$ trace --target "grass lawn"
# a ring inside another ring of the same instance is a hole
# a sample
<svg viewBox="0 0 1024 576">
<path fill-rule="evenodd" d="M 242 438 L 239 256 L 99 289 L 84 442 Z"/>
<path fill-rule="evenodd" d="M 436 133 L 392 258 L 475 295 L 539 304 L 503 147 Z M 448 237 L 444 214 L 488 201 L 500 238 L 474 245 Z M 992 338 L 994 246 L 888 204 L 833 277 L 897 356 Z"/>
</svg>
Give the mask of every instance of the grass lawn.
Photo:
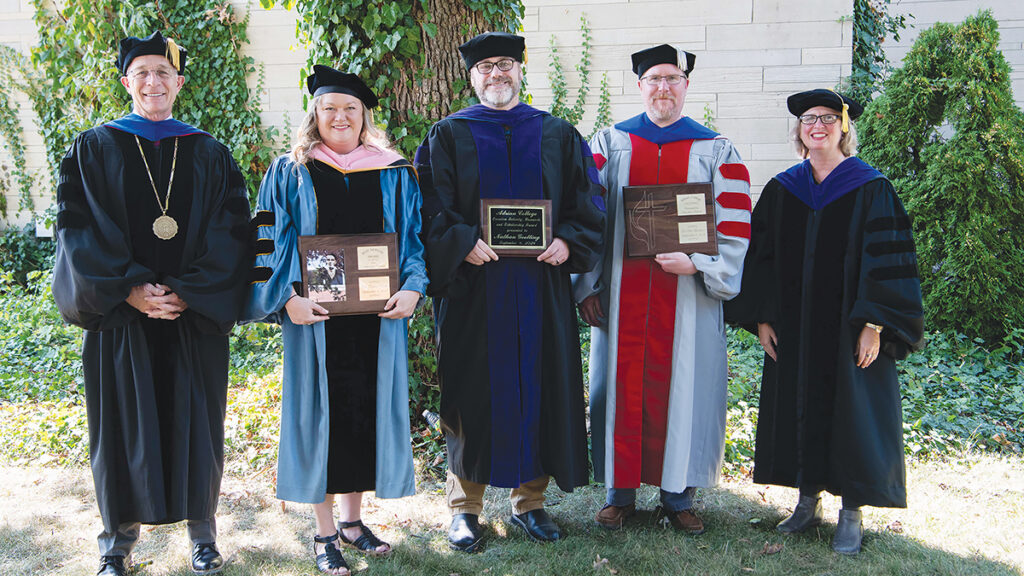
<svg viewBox="0 0 1024 576">
<path fill-rule="evenodd" d="M 826 525 L 800 536 L 779 536 L 772 529 L 796 501 L 796 491 L 731 480 L 698 496 L 698 509 L 709 530 L 699 537 L 683 536 L 650 521 L 657 494 L 651 487 L 640 490 L 641 511 L 621 532 L 606 531 L 591 521 L 603 497 L 603 487 L 594 485 L 567 495 L 553 488 L 548 493 L 548 508 L 567 536 L 562 543 L 535 545 L 506 521 L 509 510 L 506 490 L 490 489 L 483 519 L 487 536 L 485 551 L 469 556 L 447 548 L 445 533 L 449 519 L 441 485 L 422 482 L 417 496 L 400 500 L 366 499 L 364 520 L 396 548 L 388 559 L 365 558 L 354 552 L 345 553 L 350 565 L 365 575 L 655 575 L 972 575 L 985 576 L 1022 574 L 1024 562 L 1024 459 L 970 454 L 951 461 L 913 462 L 908 468 L 909 508 L 905 510 L 865 509 L 864 551 L 852 559 L 833 554 L 829 546 L 839 501 L 826 495 Z M 0 575 L 93 575 L 97 560 L 94 537 L 100 526 L 88 469 L 64 469 L 31 465 L 0 467 Z M 313 523 L 309 506 L 279 503 L 274 497 L 271 474 L 225 477 L 219 515 L 220 548 L 230 562 L 223 575 L 315 575 L 310 550 Z M 183 524 L 145 528 L 135 555 L 139 575 L 191 575 L 186 562 L 188 547 Z"/>
</svg>

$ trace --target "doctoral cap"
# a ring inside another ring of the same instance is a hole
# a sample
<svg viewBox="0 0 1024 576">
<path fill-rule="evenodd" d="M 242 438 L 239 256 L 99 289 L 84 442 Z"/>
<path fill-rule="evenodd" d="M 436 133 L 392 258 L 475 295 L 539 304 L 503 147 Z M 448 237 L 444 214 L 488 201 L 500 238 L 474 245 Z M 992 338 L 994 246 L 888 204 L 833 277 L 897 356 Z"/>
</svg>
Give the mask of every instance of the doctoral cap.
<svg viewBox="0 0 1024 576">
<path fill-rule="evenodd" d="M 125 75 L 133 59 L 140 56 L 149 55 L 156 55 L 165 56 L 180 75 L 184 74 L 187 52 L 184 48 L 180 46 L 172 39 L 163 37 L 161 32 L 157 31 L 145 38 L 127 37 L 120 41 L 117 66 L 122 75 Z"/>
<path fill-rule="evenodd" d="M 696 56 L 691 53 L 677 49 L 667 44 L 657 46 L 636 52 L 631 55 L 633 71 L 641 78 L 649 68 L 661 64 L 671 64 L 677 66 L 688 76 L 693 69 Z"/>
<path fill-rule="evenodd" d="M 355 74 L 342 72 L 330 67 L 322 65 L 314 65 L 313 74 L 306 78 L 308 92 L 314 97 L 329 93 L 339 93 L 351 95 L 361 100 L 365 107 L 372 109 L 378 106 L 379 100 L 372 90 Z"/>
<path fill-rule="evenodd" d="M 842 118 L 842 129 L 844 133 L 849 131 L 849 120 L 856 120 L 863 112 L 863 106 L 854 100 L 831 89 L 816 89 L 794 94 L 788 97 L 787 104 L 789 111 L 795 116 L 801 116 L 809 109 L 816 106 L 824 106 L 841 112 Z"/>
<path fill-rule="evenodd" d="M 521 63 L 525 62 L 524 58 L 525 52 L 525 39 L 517 35 L 501 32 L 488 32 L 476 36 L 460 46 L 459 49 L 468 70 L 484 59 L 499 56 L 503 56 L 511 58 Z"/>
</svg>

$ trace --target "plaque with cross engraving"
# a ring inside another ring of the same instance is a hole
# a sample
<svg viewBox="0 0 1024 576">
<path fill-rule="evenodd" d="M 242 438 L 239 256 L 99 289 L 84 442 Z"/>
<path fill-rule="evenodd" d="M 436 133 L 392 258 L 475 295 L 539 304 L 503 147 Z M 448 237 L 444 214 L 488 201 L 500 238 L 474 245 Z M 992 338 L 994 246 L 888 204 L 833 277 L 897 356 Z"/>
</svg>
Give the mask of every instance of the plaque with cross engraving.
<svg viewBox="0 0 1024 576">
<path fill-rule="evenodd" d="M 623 187 L 623 198 L 627 253 L 628 257 L 649 257 L 661 253 L 678 252 L 717 255 L 716 223 L 713 192 L 711 183 L 673 184 Z"/>
</svg>

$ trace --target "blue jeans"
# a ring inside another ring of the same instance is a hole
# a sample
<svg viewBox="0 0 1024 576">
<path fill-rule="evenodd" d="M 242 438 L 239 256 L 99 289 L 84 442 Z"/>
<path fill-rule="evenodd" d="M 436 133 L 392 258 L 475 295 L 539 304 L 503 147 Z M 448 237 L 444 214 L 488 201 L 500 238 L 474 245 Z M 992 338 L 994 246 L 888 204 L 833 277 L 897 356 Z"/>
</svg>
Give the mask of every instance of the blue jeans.
<svg viewBox="0 0 1024 576">
<path fill-rule="evenodd" d="M 678 512 L 684 510 L 689 510 L 692 506 L 693 497 L 696 491 L 696 487 L 688 487 L 681 493 L 670 492 L 662 489 L 660 493 L 662 507 L 669 512 Z M 635 502 L 636 498 L 636 489 L 620 488 L 608 488 L 606 503 L 609 505 L 620 506 L 626 506 Z"/>
</svg>

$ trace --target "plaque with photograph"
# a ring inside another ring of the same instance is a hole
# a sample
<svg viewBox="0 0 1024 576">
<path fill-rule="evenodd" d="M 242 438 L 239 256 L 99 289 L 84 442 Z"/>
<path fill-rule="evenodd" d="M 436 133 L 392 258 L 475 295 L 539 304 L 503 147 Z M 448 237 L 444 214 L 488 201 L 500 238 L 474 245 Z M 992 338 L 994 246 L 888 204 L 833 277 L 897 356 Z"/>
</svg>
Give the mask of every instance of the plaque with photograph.
<svg viewBox="0 0 1024 576">
<path fill-rule="evenodd" d="M 482 198 L 480 202 L 481 210 L 481 237 L 498 256 L 538 256 L 546 250 L 551 241 L 552 216 L 551 211 L 551 200 L 498 199 L 492 198 Z"/>
<path fill-rule="evenodd" d="M 673 184 L 623 187 L 623 199 L 625 223 L 627 232 L 627 256 L 632 257 L 649 257 L 660 253 L 681 252 L 688 254 L 699 253 L 714 255 L 718 253 L 717 247 L 716 224 L 713 192 L 711 183 Z"/>
<path fill-rule="evenodd" d="M 397 240 L 394 233 L 370 234 L 300 236 L 299 241 L 302 275 L 302 296 L 310 299 L 327 309 L 330 316 L 342 315 L 373 314 L 383 312 L 388 299 L 399 290 L 399 278 Z"/>
</svg>

